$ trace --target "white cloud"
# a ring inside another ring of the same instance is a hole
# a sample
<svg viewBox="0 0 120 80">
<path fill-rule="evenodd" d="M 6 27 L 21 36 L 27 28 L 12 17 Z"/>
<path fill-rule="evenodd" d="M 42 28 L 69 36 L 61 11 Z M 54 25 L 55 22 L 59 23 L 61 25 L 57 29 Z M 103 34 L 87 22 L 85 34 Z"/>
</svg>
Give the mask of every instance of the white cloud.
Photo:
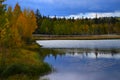
<svg viewBox="0 0 120 80">
<path fill-rule="evenodd" d="M 64 16 L 67 18 L 73 18 L 74 16 L 74 19 L 85 17 L 83 18 L 95 18 L 97 14 L 97 18 L 102 17 L 120 17 L 120 11 L 115 11 L 117 12 L 107 12 L 101 13 L 97 12 L 85 13 L 81 13 L 74 15 Z M 62 16 L 58 16 L 56 17 L 63 18 L 63 16 Z M 52 15 L 51 17 L 53 17 Z"/>
<path fill-rule="evenodd" d="M 85 17 L 89 17 L 91 18 L 95 17 L 96 13 L 94 13 L 94 12 L 106 12 L 111 12 L 111 13 L 97 13 L 98 17 L 101 16 L 99 17 L 103 16 L 101 17 L 108 16 L 112 16 L 110 15 L 114 16 L 115 15 L 120 16 L 120 11 L 119 5 L 120 1 L 120 0 L 111 0 L 107 1 L 103 0 L 91 0 L 93 1 L 89 0 L 16 0 L 12 1 L 10 0 L 6 0 L 6 3 L 9 7 L 9 5 L 13 7 L 14 7 L 17 2 L 20 4 L 23 9 L 25 8 L 29 8 L 34 10 L 39 9 L 40 9 L 41 13 L 47 16 L 48 15 L 61 15 L 61 16 L 58 17 L 62 17 L 62 15 L 69 15 L 70 16 L 66 16 L 67 18 L 71 17 L 80 18 L 83 16 Z M 119 11 L 119 12 L 113 12 L 112 14 L 112 10 L 113 11 Z M 91 13 L 86 13 L 85 12 L 93 12 Z M 81 13 L 78 12 L 83 12 Z M 85 13 L 86 14 L 82 14 L 84 13 Z M 69 14 L 74 14 L 72 15 Z M 80 14 L 77 14 L 78 13 Z"/>
</svg>

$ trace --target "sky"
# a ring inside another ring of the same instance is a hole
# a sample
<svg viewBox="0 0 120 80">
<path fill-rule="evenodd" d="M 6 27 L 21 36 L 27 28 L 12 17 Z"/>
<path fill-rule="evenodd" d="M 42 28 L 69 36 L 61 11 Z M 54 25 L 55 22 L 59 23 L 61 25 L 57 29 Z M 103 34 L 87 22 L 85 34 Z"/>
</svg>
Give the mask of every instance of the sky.
<svg viewBox="0 0 120 80">
<path fill-rule="evenodd" d="M 84 16 L 84 17 L 88 17 L 93 18 L 97 13 L 98 17 L 103 17 L 108 16 L 106 17 L 113 16 L 119 16 L 120 18 L 120 0 L 8 0 L 4 3 L 8 4 L 8 6 L 10 6 L 14 7 L 16 3 L 20 3 L 18 4 L 20 5 L 22 9 L 27 8 L 31 9 L 35 11 L 37 9 L 39 9 L 41 14 L 47 16 L 48 16 L 48 15 L 52 17 L 53 16 L 63 17 L 64 16 L 69 18 L 70 17 L 74 17 L 76 18 Z"/>
</svg>

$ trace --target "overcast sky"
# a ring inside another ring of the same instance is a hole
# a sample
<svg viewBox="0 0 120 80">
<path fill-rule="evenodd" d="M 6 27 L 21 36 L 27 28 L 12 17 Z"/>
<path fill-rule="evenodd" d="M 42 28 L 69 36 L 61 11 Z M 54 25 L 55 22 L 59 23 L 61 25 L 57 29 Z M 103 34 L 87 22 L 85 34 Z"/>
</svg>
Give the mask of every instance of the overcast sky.
<svg viewBox="0 0 120 80">
<path fill-rule="evenodd" d="M 98 16 L 120 16 L 120 0 L 7 0 L 6 3 L 10 6 L 14 7 L 15 4 L 18 3 L 21 5 L 22 9 L 27 8 L 31 9 L 35 11 L 37 9 L 39 9 L 42 15 L 46 15 L 53 16 L 55 15 L 58 16 L 77 17 L 83 16 L 88 17 L 93 17 L 97 12 Z"/>
</svg>

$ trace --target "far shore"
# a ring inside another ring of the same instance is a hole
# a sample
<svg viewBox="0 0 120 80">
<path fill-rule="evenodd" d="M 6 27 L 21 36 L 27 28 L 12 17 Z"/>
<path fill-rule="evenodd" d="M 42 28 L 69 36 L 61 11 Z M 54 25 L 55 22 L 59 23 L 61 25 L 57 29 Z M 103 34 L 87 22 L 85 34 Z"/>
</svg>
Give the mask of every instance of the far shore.
<svg viewBox="0 0 120 80">
<path fill-rule="evenodd" d="M 33 34 L 33 39 L 38 40 L 96 40 L 109 39 L 120 39 L 120 35 L 113 34 L 111 35 L 112 34 L 108 35 L 47 35 L 37 34 Z"/>
</svg>

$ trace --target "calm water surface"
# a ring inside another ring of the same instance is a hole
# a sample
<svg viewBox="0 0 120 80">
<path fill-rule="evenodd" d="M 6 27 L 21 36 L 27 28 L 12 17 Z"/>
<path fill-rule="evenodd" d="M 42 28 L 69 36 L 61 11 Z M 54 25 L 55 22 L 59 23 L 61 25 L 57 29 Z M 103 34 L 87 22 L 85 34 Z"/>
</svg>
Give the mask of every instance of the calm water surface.
<svg viewBox="0 0 120 80">
<path fill-rule="evenodd" d="M 52 73 L 47 75 L 40 78 L 40 80 L 77 80 L 120 80 L 120 40 L 46 40 L 42 41 L 37 41 L 37 43 L 41 44 L 43 48 L 46 48 L 52 51 L 48 53 L 49 55 L 45 57 L 45 62 L 47 62 L 53 67 L 53 71 Z M 56 53 L 56 55 L 53 54 L 53 49 Z"/>
</svg>

